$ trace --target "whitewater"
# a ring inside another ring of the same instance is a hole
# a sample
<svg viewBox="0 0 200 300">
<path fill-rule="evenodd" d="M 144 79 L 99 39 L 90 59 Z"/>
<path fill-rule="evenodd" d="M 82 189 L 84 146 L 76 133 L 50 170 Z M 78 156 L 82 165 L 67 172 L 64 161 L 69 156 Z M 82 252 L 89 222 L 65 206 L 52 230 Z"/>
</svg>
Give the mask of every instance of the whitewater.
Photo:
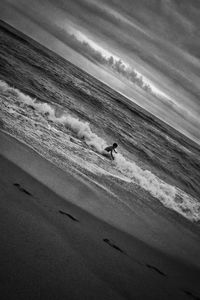
<svg viewBox="0 0 200 300">
<path fill-rule="evenodd" d="M 33 146 L 31 140 L 27 140 L 29 136 L 34 136 L 34 148 L 38 150 L 42 153 L 37 146 L 37 140 L 45 137 L 45 143 L 49 153 L 55 149 L 62 154 L 62 157 L 66 157 L 66 161 L 70 160 L 80 166 L 81 170 L 87 170 L 99 176 L 105 176 L 115 178 L 126 183 L 126 185 L 131 186 L 135 185 L 144 190 L 152 196 L 168 209 L 172 210 L 191 221 L 196 222 L 200 221 L 200 205 L 199 201 L 176 186 L 166 182 L 153 173 L 153 172 L 138 165 L 135 161 L 131 160 L 119 150 L 112 162 L 102 156 L 104 149 L 108 144 L 106 137 L 101 137 L 91 129 L 91 124 L 72 113 L 58 104 L 39 101 L 37 98 L 33 98 L 16 88 L 12 87 L 2 80 L 0 81 L 1 119 L 3 123 L 3 128 L 20 139 L 19 130 L 21 133 L 21 140 L 25 140 L 30 146 Z M 59 142 L 56 146 L 52 141 L 51 135 L 54 133 Z M 56 160 L 48 156 L 60 166 L 58 156 Z M 25 128 L 29 122 L 29 129 L 27 132 Z M 15 130 L 16 126 L 18 129 L 18 136 Z M 70 149 L 69 144 L 72 145 Z"/>
</svg>

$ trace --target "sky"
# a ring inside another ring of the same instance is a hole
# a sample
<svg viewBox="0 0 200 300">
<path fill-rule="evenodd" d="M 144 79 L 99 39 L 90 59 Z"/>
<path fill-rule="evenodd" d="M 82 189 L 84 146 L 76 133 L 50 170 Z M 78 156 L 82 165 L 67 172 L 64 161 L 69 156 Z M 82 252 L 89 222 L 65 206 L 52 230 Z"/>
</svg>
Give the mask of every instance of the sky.
<svg viewBox="0 0 200 300">
<path fill-rule="evenodd" d="M 0 0 L 0 18 L 8 23 L 64 57 L 76 65 L 126 96 L 133 101 L 199 143 L 200 143 L 200 30 L 200 1 L 194 0 L 81 0 Z"/>
</svg>

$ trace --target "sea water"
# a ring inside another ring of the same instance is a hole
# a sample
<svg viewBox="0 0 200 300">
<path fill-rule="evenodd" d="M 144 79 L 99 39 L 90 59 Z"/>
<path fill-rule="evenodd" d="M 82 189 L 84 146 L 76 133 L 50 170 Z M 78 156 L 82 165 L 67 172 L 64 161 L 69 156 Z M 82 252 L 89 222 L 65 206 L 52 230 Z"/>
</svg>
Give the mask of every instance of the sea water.
<svg viewBox="0 0 200 300">
<path fill-rule="evenodd" d="M 78 172 L 91 181 L 95 182 L 109 193 L 122 198 L 126 194 L 125 200 L 129 206 L 134 208 L 134 201 L 140 201 L 144 205 L 150 205 L 155 211 L 160 205 L 193 222 L 198 222 L 200 218 L 199 184 L 200 172 L 200 151 L 198 146 L 187 138 L 138 107 L 133 105 L 130 101 L 68 62 L 29 39 L 13 30 L 1 27 L 0 32 L 0 62 L 1 66 L 0 83 L 0 117 L 2 129 L 25 143 L 65 171 Z M 105 147 L 111 144 L 116 141 L 119 146 L 113 162 L 102 155 Z"/>
</svg>

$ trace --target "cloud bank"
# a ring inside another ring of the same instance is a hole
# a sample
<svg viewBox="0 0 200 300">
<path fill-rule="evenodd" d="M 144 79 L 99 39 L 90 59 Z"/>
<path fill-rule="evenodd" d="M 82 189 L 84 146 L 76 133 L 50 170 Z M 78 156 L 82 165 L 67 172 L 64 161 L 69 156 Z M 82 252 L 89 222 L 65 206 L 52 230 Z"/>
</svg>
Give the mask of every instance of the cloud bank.
<svg viewBox="0 0 200 300">
<path fill-rule="evenodd" d="M 113 56 L 112 55 L 108 56 L 105 56 L 102 52 L 98 50 L 93 48 L 88 42 L 84 41 L 80 41 L 74 34 L 70 34 L 66 32 L 67 38 L 67 43 L 76 51 L 80 53 L 86 57 L 90 60 L 96 63 L 100 64 L 109 68 L 129 81 L 134 84 L 146 91 L 153 94 L 153 91 L 148 83 L 146 83 L 144 78 L 133 68 L 128 65 L 121 59 L 117 59 Z"/>
</svg>

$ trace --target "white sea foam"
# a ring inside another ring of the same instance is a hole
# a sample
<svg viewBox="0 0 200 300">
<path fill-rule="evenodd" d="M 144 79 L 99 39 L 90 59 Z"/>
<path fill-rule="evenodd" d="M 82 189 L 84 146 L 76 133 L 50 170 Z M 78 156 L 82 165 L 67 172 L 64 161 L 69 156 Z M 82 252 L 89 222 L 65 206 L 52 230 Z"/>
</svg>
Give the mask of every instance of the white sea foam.
<svg viewBox="0 0 200 300">
<path fill-rule="evenodd" d="M 144 189 L 148 191 L 155 197 L 159 199 L 164 203 L 166 203 L 172 199 L 174 199 L 176 195 L 176 188 L 162 181 L 152 173 L 150 171 L 141 169 L 135 162 L 131 162 L 126 159 L 123 155 L 119 154 L 117 154 L 115 159 L 117 168 L 125 175 L 132 179 L 135 183 L 139 185 Z"/>
<path fill-rule="evenodd" d="M 135 162 L 127 160 L 121 153 L 116 154 L 113 167 L 124 176 L 148 192 L 154 197 L 160 200 L 161 203 L 166 207 L 174 210 L 185 217 L 193 221 L 197 221 L 200 220 L 200 203 L 194 198 L 190 196 L 173 186 L 168 184 L 156 176 L 148 170 L 144 170 L 138 166 Z M 102 154 L 107 144 L 105 140 L 98 136 L 97 134 L 93 133 L 88 122 L 82 121 L 66 112 L 60 114 L 55 107 L 47 103 L 43 103 L 36 100 L 9 86 L 4 82 L 0 80 L 0 93 L 9 96 L 13 96 L 24 105 L 32 106 L 37 112 L 49 120 L 61 124 L 72 130 L 80 139 L 84 139 L 87 145 L 91 146 L 98 152 Z"/>
</svg>

